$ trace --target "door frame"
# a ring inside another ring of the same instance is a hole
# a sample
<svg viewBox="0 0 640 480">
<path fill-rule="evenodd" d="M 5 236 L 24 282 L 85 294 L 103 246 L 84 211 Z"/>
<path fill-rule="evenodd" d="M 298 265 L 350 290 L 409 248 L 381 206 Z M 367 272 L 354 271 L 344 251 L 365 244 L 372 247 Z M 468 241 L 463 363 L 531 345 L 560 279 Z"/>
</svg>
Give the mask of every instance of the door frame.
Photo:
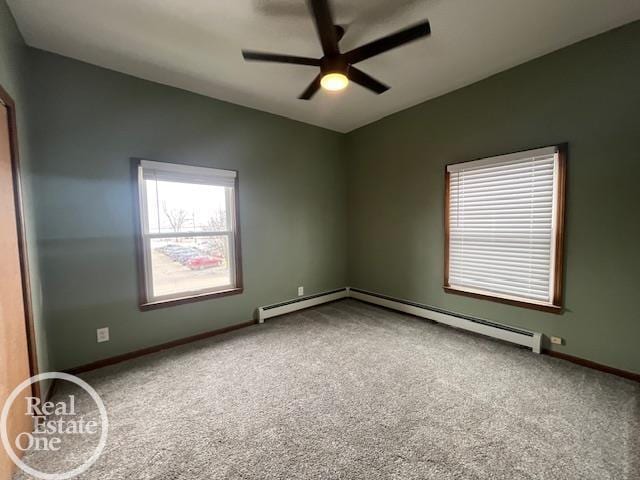
<svg viewBox="0 0 640 480">
<path fill-rule="evenodd" d="M 33 376 L 39 374 L 32 303 L 31 298 L 31 287 L 29 273 L 29 265 L 26 238 L 26 231 L 24 217 L 24 210 L 22 198 L 22 190 L 18 142 L 15 102 L 5 89 L 0 84 L 0 101 L 7 109 L 9 133 L 10 155 L 11 159 L 13 187 L 19 258 L 25 319 L 30 375 Z M 40 385 L 35 381 L 32 385 L 32 395 L 41 399 Z"/>
</svg>

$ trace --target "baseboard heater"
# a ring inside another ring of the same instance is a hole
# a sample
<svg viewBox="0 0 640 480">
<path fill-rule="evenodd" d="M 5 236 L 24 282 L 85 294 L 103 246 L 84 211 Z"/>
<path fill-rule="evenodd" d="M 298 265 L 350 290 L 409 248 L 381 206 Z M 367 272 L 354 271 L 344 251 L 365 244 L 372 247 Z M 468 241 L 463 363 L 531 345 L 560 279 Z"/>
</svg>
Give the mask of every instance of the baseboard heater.
<svg viewBox="0 0 640 480">
<path fill-rule="evenodd" d="M 362 290 L 355 288 L 349 288 L 349 297 L 434 321 L 440 323 L 481 334 L 531 348 L 534 353 L 541 353 L 542 334 L 504 325 L 481 319 L 446 311 L 438 308 Z"/>
<path fill-rule="evenodd" d="M 434 307 L 355 288 L 347 287 L 309 296 L 264 306 L 258 308 L 258 321 L 263 324 L 266 319 L 348 297 L 427 319 L 443 324 L 499 339 L 530 348 L 536 353 L 541 353 L 542 334 L 469 316 L 451 312 Z"/>
<path fill-rule="evenodd" d="M 289 313 L 314 306 L 348 297 L 348 287 L 339 289 L 290 300 L 258 308 L 258 322 L 263 324 L 265 319 Z"/>
</svg>

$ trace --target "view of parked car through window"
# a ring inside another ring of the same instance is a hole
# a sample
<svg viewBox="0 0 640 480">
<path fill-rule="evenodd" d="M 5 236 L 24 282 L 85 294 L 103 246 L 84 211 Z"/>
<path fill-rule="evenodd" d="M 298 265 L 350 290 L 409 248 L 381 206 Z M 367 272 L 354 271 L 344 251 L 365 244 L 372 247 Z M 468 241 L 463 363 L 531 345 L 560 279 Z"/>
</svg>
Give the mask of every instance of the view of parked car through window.
<svg viewBox="0 0 640 480">
<path fill-rule="evenodd" d="M 155 239 L 151 242 L 153 280 L 153 291 L 155 296 L 162 296 L 180 292 L 187 292 L 205 290 L 211 287 L 229 286 L 231 282 L 228 258 L 227 237 L 213 237 L 175 238 Z"/>
<path fill-rule="evenodd" d="M 158 171 L 148 168 L 144 170 L 141 186 L 141 206 L 147 287 L 147 294 L 150 299 L 158 300 L 175 298 L 233 288 L 235 280 L 234 250 L 234 184 L 223 178 L 219 179 L 214 175 Z M 198 169 L 220 172 L 212 169 Z"/>
</svg>

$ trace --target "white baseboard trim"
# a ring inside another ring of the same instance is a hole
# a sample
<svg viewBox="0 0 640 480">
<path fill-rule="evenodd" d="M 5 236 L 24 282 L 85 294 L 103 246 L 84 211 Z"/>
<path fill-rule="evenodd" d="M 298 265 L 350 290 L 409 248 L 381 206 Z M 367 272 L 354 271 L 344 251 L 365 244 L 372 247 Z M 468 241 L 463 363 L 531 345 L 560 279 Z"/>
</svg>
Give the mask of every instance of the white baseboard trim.
<svg viewBox="0 0 640 480">
<path fill-rule="evenodd" d="M 477 333 L 531 348 L 534 353 L 541 353 L 542 334 L 478 319 L 473 319 L 434 309 L 435 308 L 411 302 L 357 289 L 349 288 L 349 297 L 369 303 L 374 304 L 434 321 L 454 327 Z"/>
<path fill-rule="evenodd" d="M 348 297 L 348 287 L 336 290 L 299 298 L 261 307 L 258 308 L 258 322 L 263 324 L 265 319 L 285 314 L 315 306 L 321 304 L 337 300 Z"/>
<path fill-rule="evenodd" d="M 265 319 L 270 318 L 348 297 L 431 320 L 443 324 L 473 332 L 530 348 L 535 353 L 541 353 L 542 334 L 540 333 L 461 315 L 409 301 L 349 287 L 260 307 L 258 309 L 258 322 L 263 324 Z"/>
</svg>

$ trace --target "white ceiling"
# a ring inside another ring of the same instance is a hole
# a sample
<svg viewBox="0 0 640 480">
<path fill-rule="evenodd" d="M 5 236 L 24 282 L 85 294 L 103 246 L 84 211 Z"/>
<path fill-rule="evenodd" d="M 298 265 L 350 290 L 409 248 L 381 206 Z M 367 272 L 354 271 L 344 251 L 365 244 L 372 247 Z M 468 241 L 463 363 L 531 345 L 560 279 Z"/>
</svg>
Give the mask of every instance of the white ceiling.
<svg viewBox="0 0 640 480">
<path fill-rule="evenodd" d="M 309 102 L 296 99 L 316 74 L 314 67 L 243 62 L 241 48 L 321 57 L 320 46 L 304 0 L 7 0 L 28 45 L 125 73 L 342 132 L 346 132 L 413 105 L 453 90 L 562 47 L 640 18 L 640 0 L 332 0 L 337 23 L 348 26 L 341 44 L 342 51 L 348 50 L 426 18 L 431 22 L 432 36 L 358 64 L 363 70 L 392 87 L 387 93 L 377 96 L 354 84 L 341 93 L 320 92 Z"/>
</svg>

